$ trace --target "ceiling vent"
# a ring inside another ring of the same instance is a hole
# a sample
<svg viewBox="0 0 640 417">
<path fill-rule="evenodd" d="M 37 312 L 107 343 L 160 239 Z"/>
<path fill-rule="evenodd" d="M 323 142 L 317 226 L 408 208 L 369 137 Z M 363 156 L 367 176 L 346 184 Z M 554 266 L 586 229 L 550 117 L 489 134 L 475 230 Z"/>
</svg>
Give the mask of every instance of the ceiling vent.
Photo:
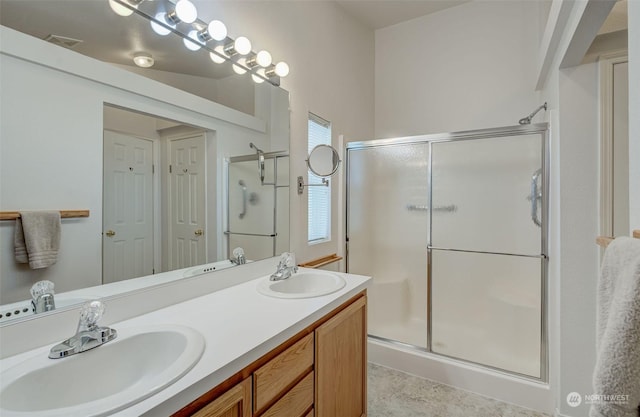
<svg viewBox="0 0 640 417">
<path fill-rule="evenodd" d="M 44 40 L 53 44 L 67 48 L 72 49 L 79 44 L 83 42 L 82 40 L 56 35 L 50 34 L 44 38 Z"/>
</svg>

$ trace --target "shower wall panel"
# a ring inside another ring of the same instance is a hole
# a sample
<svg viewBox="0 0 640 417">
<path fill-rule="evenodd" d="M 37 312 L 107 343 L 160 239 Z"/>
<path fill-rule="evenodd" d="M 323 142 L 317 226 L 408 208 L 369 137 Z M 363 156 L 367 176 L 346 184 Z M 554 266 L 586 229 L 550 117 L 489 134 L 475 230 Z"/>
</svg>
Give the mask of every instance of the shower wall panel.
<svg viewBox="0 0 640 417">
<path fill-rule="evenodd" d="M 348 154 L 348 211 L 349 271 L 373 276 L 373 285 L 369 292 L 369 333 L 376 336 L 425 347 L 427 342 L 426 306 L 426 258 L 428 218 L 427 205 L 427 180 L 428 144 L 409 144 L 351 150 Z"/>
</svg>

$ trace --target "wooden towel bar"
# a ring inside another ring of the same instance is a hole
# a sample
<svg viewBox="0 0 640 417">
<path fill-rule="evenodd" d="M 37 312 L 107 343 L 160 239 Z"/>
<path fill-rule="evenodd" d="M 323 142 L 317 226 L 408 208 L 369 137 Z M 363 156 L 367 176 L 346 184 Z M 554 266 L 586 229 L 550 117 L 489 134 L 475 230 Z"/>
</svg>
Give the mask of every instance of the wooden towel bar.
<svg viewBox="0 0 640 417">
<path fill-rule="evenodd" d="M 596 238 L 596 242 L 599 246 L 606 247 L 616 238 L 613 237 L 599 236 Z M 635 238 L 639 238 L 640 240 L 640 230 L 633 230 L 631 235 Z"/>
<path fill-rule="evenodd" d="M 300 267 L 313 268 L 318 268 L 329 264 L 335 262 L 339 261 L 343 258 L 334 253 L 330 255 L 319 258 L 303 263 L 299 264 Z"/>
<path fill-rule="evenodd" d="M 61 218 L 84 218 L 89 217 L 91 211 L 87 210 L 60 210 Z M 20 217 L 19 211 L 0 211 L 0 220 L 14 220 Z"/>
</svg>

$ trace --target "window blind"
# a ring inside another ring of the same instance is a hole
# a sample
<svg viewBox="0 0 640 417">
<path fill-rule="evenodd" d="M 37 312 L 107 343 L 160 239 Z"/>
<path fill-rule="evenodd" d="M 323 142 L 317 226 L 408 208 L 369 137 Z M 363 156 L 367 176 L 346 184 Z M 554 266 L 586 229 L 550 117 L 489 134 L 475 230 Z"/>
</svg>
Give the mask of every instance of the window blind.
<svg viewBox="0 0 640 417">
<path fill-rule="evenodd" d="M 331 186 L 313 186 L 305 188 L 308 192 L 308 243 L 330 240 L 331 208 Z M 330 122 L 312 113 L 309 113 L 308 128 L 308 152 L 312 151 L 315 146 L 322 144 L 331 145 L 331 126 Z M 322 178 L 315 175 L 309 171 L 308 178 L 308 184 L 322 184 Z"/>
</svg>

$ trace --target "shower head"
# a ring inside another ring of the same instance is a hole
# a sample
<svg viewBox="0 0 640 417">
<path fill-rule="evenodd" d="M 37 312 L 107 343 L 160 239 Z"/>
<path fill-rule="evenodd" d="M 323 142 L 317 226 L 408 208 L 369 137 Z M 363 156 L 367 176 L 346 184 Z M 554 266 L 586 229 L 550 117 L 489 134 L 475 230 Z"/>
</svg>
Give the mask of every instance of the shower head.
<svg viewBox="0 0 640 417">
<path fill-rule="evenodd" d="M 526 125 L 531 123 L 531 119 L 530 117 L 527 117 L 520 119 L 519 122 L 520 125 Z"/>
<path fill-rule="evenodd" d="M 252 141 L 249 145 L 252 149 L 254 149 L 259 153 L 263 153 L 263 151 L 255 145 L 254 144 Z"/>
<path fill-rule="evenodd" d="M 542 109 L 547 110 L 547 103 L 546 101 L 543 105 L 539 106 L 536 110 L 526 117 L 523 118 L 519 120 L 519 124 L 522 125 L 526 125 L 530 124 L 534 116 Z"/>
</svg>

